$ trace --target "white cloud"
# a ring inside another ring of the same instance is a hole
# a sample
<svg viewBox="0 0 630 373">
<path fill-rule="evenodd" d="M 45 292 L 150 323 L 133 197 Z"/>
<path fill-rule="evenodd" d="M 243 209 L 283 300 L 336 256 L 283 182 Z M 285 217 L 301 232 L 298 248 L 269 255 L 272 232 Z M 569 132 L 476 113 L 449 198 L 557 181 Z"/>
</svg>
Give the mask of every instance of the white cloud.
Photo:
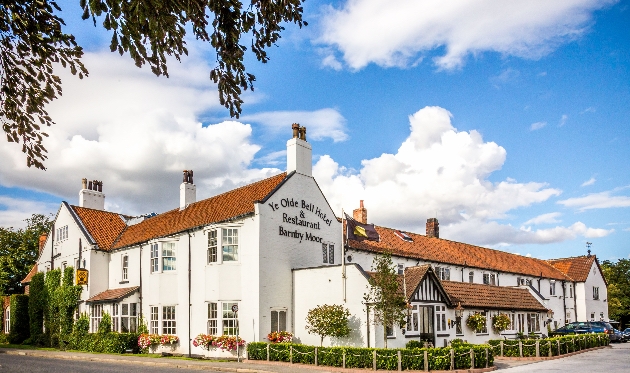
<svg viewBox="0 0 630 373">
<path fill-rule="evenodd" d="M 424 233 L 426 218 L 437 216 L 442 227 L 442 237 L 483 245 L 499 245 L 559 242 L 581 236 L 590 237 L 609 234 L 614 230 L 601 230 L 590 228 L 579 222 L 567 227 L 533 230 L 529 228 L 500 224 L 496 220 L 510 217 L 510 211 L 547 201 L 551 197 L 560 195 L 561 191 L 537 182 L 520 183 L 510 178 L 496 182 L 489 181 L 490 175 L 501 168 L 506 158 L 505 149 L 493 142 L 485 142 L 479 133 L 459 131 L 451 125 L 451 113 L 439 107 L 427 107 L 410 116 L 410 135 L 394 154 L 385 153 L 376 158 L 363 160 L 361 170 L 353 171 L 339 165 L 329 156 L 322 156 L 316 163 L 313 170 L 314 175 L 335 211 L 339 214 L 343 206 L 347 212 L 358 207 L 358 201 L 363 198 L 372 223 Z M 530 220 L 528 224 L 555 223 L 559 213 L 549 213 Z"/>
<path fill-rule="evenodd" d="M 558 201 L 558 203 L 568 207 L 576 208 L 582 211 L 593 209 L 615 208 L 626 207 L 630 207 L 630 196 L 616 196 L 611 194 L 615 192 L 627 188 L 617 188 L 616 190 L 590 194 L 581 197 L 569 198 L 565 200 Z"/>
<path fill-rule="evenodd" d="M 282 151 L 277 151 L 269 153 L 262 157 L 256 159 L 255 162 L 265 165 L 269 165 L 276 166 L 281 165 L 286 163 L 287 150 L 280 150 Z"/>
<path fill-rule="evenodd" d="M 590 178 L 590 179 L 581 184 L 582 187 L 587 186 L 593 185 L 596 181 L 597 180 L 593 177 Z"/>
<path fill-rule="evenodd" d="M 520 75 L 520 71 L 509 68 L 508 68 L 504 70 L 499 74 L 495 76 L 490 78 L 491 82 L 496 86 L 507 83 L 516 81 Z"/>
<path fill-rule="evenodd" d="M 596 112 L 596 108 L 594 107 L 589 107 L 580 112 L 580 114 L 591 113 Z"/>
<path fill-rule="evenodd" d="M 628 228 L 623 229 L 623 231 L 627 231 L 630 232 L 630 227 Z"/>
<path fill-rule="evenodd" d="M 478 0 L 454 0 L 446 3 L 438 0 L 420 1 L 394 0 L 347 0 L 340 8 L 329 7 L 324 16 L 322 33 L 319 42 L 338 49 L 347 65 L 353 69 L 360 69 L 371 63 L 386 67 L 397 66 L 408 66 L 424 54 L 444 48 L 445 54 L 434 59 L 435 64 L 442 69 L 453 69 L 463 66 L 466 56 L 489 51 L 526 58 L 536 59 L 550 52 L 562 43 L 576 39 L 587 31 L 594 11 L 614 3 L 618 0 L 578 0 L 556 1 L 536 0 L 524 1 Z"/>
<path fill-rule="evenodd" d="M 530 125 L 530 131 L 533 131 L 541 129 L 547 125 L 547 122 L 536 122 Z"/>
<path fill-rule="evenodd" d="M 565 115 L 562 115 L 560 120 L 558 126 L 561 127 L 565 125 L 568 119 L 568 115 L 564 114 Z"/>
<path fill-rule="evenodd" d="M 298 123 L 307 128 L 307 140 L 322 140 L 326 138 L 330 138 L 335 142 L 344 141 L 348 139 L 345 126 L 346 120 L 336 109 L 327 108 L 314 111 L 282 111 L 264 112 L 245 116 L 241 116 L 241 121 L 259 123 L 276 132 L 289 128 L 292 123 Z"/>
<path fill-rule="evenodd" d="M 16 229 L 26 227 L 25 219 L 30 218 L 32 214 L 37 213 L 46 215 L 51 213 L 55 213 L 59 205 L 18 198 L 14 198 L 0 195 L 0 227 L 12 227 Z"/>
<path fill-rule="evenodd" d="M 82 177 L 103 180 L 107 209 L 131 214 L 146 213 L 148 209 L 158 212 L 178 206 L 182 169 L 194 169 L 199 198 L 203 198 L 247 182 L 277 173 L 277 169 L 254 169 L 249 167 L 260 147 L 251 142 L 251 125 L 229 121 L 203 126 L 197 118 L 204 113 L 219 108 L 216 88 L 206 76 L 211 67 L 191 47 L 189 57 L 169 66 L 170 78 L 157 78 L 147 69 L 138 69 L 128 57 L 121 57 L 110 52 L 88 53 L 83 58 L 91 73 L 88 79 L 79 80 L 63 72 L 64 95 L 50 105 L 49 112 L 57 123 L 48 130 L 50 137 L 44 141 L 49 153 L 46 172 L 27 168 L 18 147 L 3 141 L 0 145 L 0 183 L 7 186 L 15 186 L 43 191 L 61 196 L 71 203 L 76 203 Z"/>
<path fill-rule="evenodd" d="M 558 212 L 553 212 L 555 213 L 548 213 L 537 216 L 523 223 L 524 226 L 533 225 L 546 224 L 557 223 L 561 221 L 557 219 L 557 218 L 561 216 L 562 214 Z"/>
</svg>

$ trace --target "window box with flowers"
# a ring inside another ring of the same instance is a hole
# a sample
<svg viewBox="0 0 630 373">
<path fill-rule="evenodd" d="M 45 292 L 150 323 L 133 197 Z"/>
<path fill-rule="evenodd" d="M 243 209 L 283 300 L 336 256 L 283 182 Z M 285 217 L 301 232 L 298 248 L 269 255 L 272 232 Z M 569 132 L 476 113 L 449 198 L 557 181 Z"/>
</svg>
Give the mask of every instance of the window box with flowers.
<svg viewBox="0 0 630 373">
<path fill-rule="evenodd" d="M 143 334 L 138 337 L 138 345 L 143 352 L 149 352 L 153 353 L 166 352 L 174 350 L 176 346 L 179 342 L 179 338 L 174 335 Z"/>
<path fill-rule="evenodd" d="M 199 334 L 193 341 L 193 345 L 196 347 L 200 347 L 210 353 L 215 353 L 217 349 L 228 352 L 234 355 L 238 346 L 239 355 L 242 355 L 246 342 L 242 338 L 234 336 L 223 335 L 221 336 L 215 336 L 207 334 Z"/>
</svg>

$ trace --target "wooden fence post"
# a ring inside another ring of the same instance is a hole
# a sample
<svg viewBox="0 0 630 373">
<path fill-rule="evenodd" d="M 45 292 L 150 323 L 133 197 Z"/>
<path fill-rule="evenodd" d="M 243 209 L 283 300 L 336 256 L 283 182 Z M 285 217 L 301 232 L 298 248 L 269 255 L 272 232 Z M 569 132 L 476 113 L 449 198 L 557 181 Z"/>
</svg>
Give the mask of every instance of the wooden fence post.
<svg viewBox="0 0 630 373">
<path fill-rule="evenodd" d="M 373 370 L 376 371 L 377 369 L 377 353 L 375 349 L 373 352 Z"/>
<path fill-rule="evenodd" d="M 398 365 L 398 371 L 402 371 L 402 366 L 401 351 L 399 350 L 397 351 Z"/>
<path fill-rule="evenodd" d="M 519 341 L 519 354 L 522 359 L 523 356 L 523 348 L 522 341 Z"/>
<path fill-rule="evenodd" d="M 428 371 L 429 369 L 428 354 L 427 350 L 424 350 L 424 371 Z"/>
<path fill-rule="evenodd" d="M 470 350 L 471 364 L 471 369 L 474 369 L 475 367 L 475 360 L 474 349 L 471 348 Z"/>
<path fill-rule="evenodd" d="M 345 368 L 346 368 L 346 354 L 345 349 L 342 354 L 342 367 Z"/>
<path fill-rule="evenodd" d="M 504 343 L 502 339 L 500 342 L 500 356 L 503 357 L 504 351 Z"/>
<path fill-rule="evenodd" d="M 558 341 L 557 339 L 557 346 L 558 352 L 558 356 L 561 356 L 560 343 L 559 339 Z"/>
<path fill-rule="evenodd" d="M 488 368 L 489 364 L 488 360 L 489 358 L 489 352 L 487 347 L 485 350 L 486 364 L 486 368 Z"/>
<path fill-rule="evenodd" d="M 551 340 L 548 340 L 548 344 L 549 346 L 548 351 L 549 349 L 548 354 L 548 356 L 551 357 L 553 356 L 552 349 L 552 345 Z"/>
<path fill-rule="evenodd" d="M 267 344 L 266 349 L 267 357 L 267 361 L 270 361 L 270 344 Z"/>
<path fill-rule="evenodd" d="M 536 340 L 536 357 L 540 357 L 540 351 L 539 340 Z"/>
<path fill-rule="evenodd" d="M 450 357 L 451 365 L 450 370 L 454 370 L 454 350 L 452 347 L 450 350 Z"/>
<path fill-rule="evenodd" d="M 314 352 L 314 365 L 317 366 L 318 366 L 318 349 L 319 348 L 315 347 Z"/>
<path fill-rule="evenodd" d="M 290 363 L 293 364 L 293 348 L 291 344 L 290 349 Z"/>
</svg>

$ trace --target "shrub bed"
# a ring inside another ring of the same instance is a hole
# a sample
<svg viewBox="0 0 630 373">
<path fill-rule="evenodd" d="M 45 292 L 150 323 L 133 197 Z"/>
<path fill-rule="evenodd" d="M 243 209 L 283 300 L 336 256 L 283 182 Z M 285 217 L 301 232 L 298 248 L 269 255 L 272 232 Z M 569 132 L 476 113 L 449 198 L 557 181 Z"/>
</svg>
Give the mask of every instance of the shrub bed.
<svg viewBox="0 0 630 373">
<path fill-rule="evenodd" d="M 424 354 L 426 350 L 429 370 L 449 370 L 451 366 L 451 349 L 453 350 L 455 369 L 471 369 L 470 349 L 474 350 L 475 360 L 475 367 L 481 368 L 486 366 L 486 350 L 488 350 L 488 366 L 492 366 L 494 361 L 491 345 L 460 345 L 453 348 L 415 348 L 393 349 L 341 347 L 317 347 L 317 364 L 322 366 L 343 367 L 343 359 L 345 354 L 345 368 L 373 369 L 374 360 L 374 352 L 376 352 L 376 366 L 378 370 L 398 370 L 398 352 L 401 352 L 401 366 L 403 370 L 424 370 Z M 269 344 L 265 342 L 254 342 L 247 345 L 248 359 L 253 360 L 267 360 L 267 349 L 269 349 L 269 361 L 277 361 L 290 362 L 292 357 L 293 363 L 314 364 L 316 347 L 289 343 L 277 343 Z"/>
<path fill-rule="evenodd" d="M 78 338 L 73 338 L 70 344 L 70 348 L 76 350 L 88 352 L 111 353 L 124 353 L 128 350 L 133 350 L 133 353 L 139 353 L 138 341 L 139 333 L 124 333 L 110 332 L 108 333 L 97 333 L 85 334 Z"/>
<path fill-rule="evenodd" d="M 545 357 L 550 356 L 549 351 L 551 348 L 551 356 L 556 356 L 591 348 L 609 345 L 609 339 L 607 335 L 603 333 L 598 333 L 594 334 L 588 334 L 572 335 L 539 339 L 529 339 L 521 340 L 522 344 L 522 357 L 536 357 L 536 343 L 538 340 L 539 346 L 539 357 Z M 495 356 L 501 356 L 500 344 L 503 342 L 503 356 L 508 357 L 520 357 L 519 344 L 519 340 L 492 340 L 488 342 L 492 346 Z M 558 344 L 561 348 L 558 352 Z"/>
</svg>

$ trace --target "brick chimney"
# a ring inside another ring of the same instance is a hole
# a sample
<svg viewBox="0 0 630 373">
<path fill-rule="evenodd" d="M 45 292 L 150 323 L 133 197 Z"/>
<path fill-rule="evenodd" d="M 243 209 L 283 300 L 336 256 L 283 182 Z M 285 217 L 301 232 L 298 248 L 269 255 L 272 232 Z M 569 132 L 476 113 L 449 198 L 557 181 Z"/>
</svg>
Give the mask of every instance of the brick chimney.
<svg viewBox="0 0 630 373">
<path fill-rule="evenodd" d="M 82 188 L 79 194 L 79 206 L 98 210 L 104 210 L 104 202 L 105 196 L 102 190 L 103 186 L 103 182 L 98 180 L 88 181 L 85 177 L 82 180 Z"/>
<path fill-rule="evenodd" d="M 39 238 L 39 253 L 41 254 L 42 251 L 44 247 L 45 243 L 47 239 L 47 234 L 41 234 Z"/>
<path fill-rule="evenodd" d="M 357 209 L 353 210 L 353 218 L 357 221 L 364 224 L 367 224 L 367 209 L 364 207 L 363 200 L 360 200 L 360 207 Z"/>
<path fill-rule="evenodd" d="M 193 182 L 193 170 L 183 170 L 183 181 L 180 187 L 180 210 L 184 209 L 190 204 L 196 202 L 196 187 Z"/>
<path fill-rule="evenodd" d="M 428 237 L 432 237 L 439 238 L 439 223 L 437 218 L 428 218 L 426 224 L 426 236 Z"/>
<path fill-rule="evenodd" d="M 312 148 L 306 140 L 306 127 L 302 127 L 295 122 L 292 126 L 293 137 L 287 142 L 287 174 L 293 171 L 308 176 L 312 176 Z"/>
</svg>

